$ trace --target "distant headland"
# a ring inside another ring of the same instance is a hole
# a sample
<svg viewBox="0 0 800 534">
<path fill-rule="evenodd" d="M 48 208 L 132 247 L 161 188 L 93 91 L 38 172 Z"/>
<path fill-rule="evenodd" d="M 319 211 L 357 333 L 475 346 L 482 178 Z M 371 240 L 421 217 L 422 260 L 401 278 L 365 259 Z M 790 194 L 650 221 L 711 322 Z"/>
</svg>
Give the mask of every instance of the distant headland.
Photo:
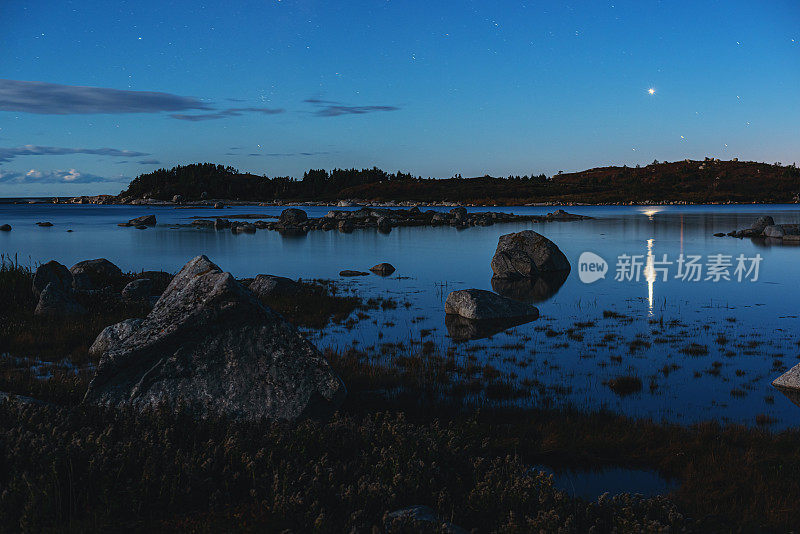
<svg viewBox="0 0 800 534">
<path fill-rule="evenodd" d="M 464 178 L 459 175 L 445 179 L 424 178 L 401 172 L 392 174 L 377 168 L 361 169 L 308 170 L 302 178 L 260 176 L 241 172 L 232 167 L 208 163 L 193 164 L 158 170 L 137 176 L 121 194 L 76 197 L 66 201 L 77 203 L 128 204 L 213 204 L 217 202 L 287 204 L 293 203 L 406 205 L 419 203 L 449 205 L 624 204 L 775 203 L 795 203 L 800 201 L 800 170 L 797 166 L 705 158 L 705 160 L 683 160 L 675 162 L 655 162 L 645 166 L 616 166 L 593 168 L 582 172 L 500 177 L 487 176 Z"/>
</svg>

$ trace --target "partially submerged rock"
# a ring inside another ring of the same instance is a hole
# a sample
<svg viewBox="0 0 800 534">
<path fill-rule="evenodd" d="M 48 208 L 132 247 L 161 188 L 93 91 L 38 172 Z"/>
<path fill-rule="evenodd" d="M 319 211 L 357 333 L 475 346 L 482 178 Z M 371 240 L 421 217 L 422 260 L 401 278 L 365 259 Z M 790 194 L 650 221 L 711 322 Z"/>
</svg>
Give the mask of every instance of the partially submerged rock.
<svg viewBox="0 0 800 534">
<path fill-rule="evenodd" d="M 764 237 L 779 238 L 783 238 L 785 234 L 784 227 L 780 225 L 776 225 L 772 224 L 774 225 L 769 225 L 764 228 L 763 233 Z"/>
<path fill-rule="evenodd" d="M 7 232 L 12 230 L 12 229 L 11 225 L 7 224 L 3 224 L 1 225 L 0 226 L 0 231 L 2 231 Z"/>
<path fill-rule="evenodd" d="M 53 283 L 55 287 L 59 289 L 63 292 L 68 292 L 72 289 L 73 278 L 71 272 L 65 266 L 54 260 L 41 265 L 36 270 L 33 276 L 32 285 L 32 291 L 38 297 L 49 283 Z"/>
<path fill-rule="evenodd" d="M 774 220 L 771 216 L 765 215 L 767 216 L 761 216 L 755 221 L 751 227 L 751 230 L 757 235 L 763 233 L 767 226 L 775 225 Z"/>
<path fill-rule="evenodd" d="M 370 268 L 370 271 L 381 276 L 388 276 L 395 272 L 395 267 L 389 263 L 384 262 L 376 265 Z"/>
<path fill-rule="evenodd" d="M 152 226 L 156 225 L 156 216 L 151 214 L 132 219 L 128 221 L 127 226 Z"/>
<path fill-rule="evenodd" d="M 118 267 L 108 260 L 104 258 L 85 260 L 73 265 L 70 269 L 73 280 L 73 289 L 78 290 L 96 290 L 111 286 L 112 287 L 118 287 L 121 283 L 123 279 L 123 273 Z"/>
<path fill-rule="evenodd" d="M 61 317 L 82 315 L 86 313 L 86 309 L 82 305 L 78 303 L 70 292 L 64 290 L 58 285 L 51 282 L 46 285 L 40 296 L 34 312 L 35 316 L 54 317 Z"/>
<path fill-rule="evenodd" d="M 173 409 L 183 404 L 201 416 L 217 414 L 237 419 L 256 420 L 261 418 L 291 420 L 307 416 L 327 414 L 336 409 L 345 396 L 345 387 L 316 348 L 292 326 L 258 301 L 255 295 L 205 257 L 198 256 L 186 264 L 174 278 L 149 315 L 125 337 L 111 342 L 104 352 L 84 399 L 86 403 L 120 407 L 127 406 L 142 410 L 165 404 Z"/>
<path fill-rule="evenodd" d="M 465 318 L 475 320 L 489 320 L 527 317 L 538 318 L 538 309 L 530 305 L 501 296 L 489 291 L 477 289 L 456 290 L 449 294 L 445 303 L 445 313 L 458 315 Z"/>
<path fill-rule="evenodd" d="M 280 216 L 278 222 L 282 225 L 295 225 L 300 224 L 304 222 L 308 219 L 307 214 L 304 210 L 299 209 L 295 208 L 288 208 L 283 211 Z"/>
<path fill-rule="evenodd" d="M 361 271 L 353 270 L 343 270 L 339 272 L 339 276 L 348 277 L 361 276 L 365 276 L 370 275 L 368 274 L 370 273 Z"/>
<path fill-rule="evenodd" d="M 568 260 L 561 250 L 551 241 L 543 236 L 531 230 L 526 230 L 521 232 L 504 235 L 500 237 L 495 254 L 491 262 L 491 267 L 495 278 L 520 278 L 533 277 L 545 272 L 560 271 L 570 271 L 570 265 Z"/>
</svg>

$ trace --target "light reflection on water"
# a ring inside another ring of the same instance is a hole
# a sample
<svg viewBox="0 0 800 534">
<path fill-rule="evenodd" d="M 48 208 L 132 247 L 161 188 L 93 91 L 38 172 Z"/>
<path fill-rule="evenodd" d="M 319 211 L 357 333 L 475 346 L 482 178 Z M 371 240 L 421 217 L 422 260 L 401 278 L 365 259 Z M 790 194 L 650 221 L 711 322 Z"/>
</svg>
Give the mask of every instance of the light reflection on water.
<svg viewBox="0 0 800 534">
<path fill-rule="evenodd" d="M 757 216 L 770 213 L 778 223 L 800 223 L 800 210 L 795 206 L 566 207 L 567 211 L 598 217 L 594 220 L 542 223 L 515 223 L 457 230 L 453 228 L 396 228 L 386 235 L 368 229 L 347 234 L 319 231 L 287 237 L 267 230 L 245 235 L 173 226 L 190 223 L 193 217 L 223 216 L 235 220 L 237 214 L 279 215 L 280 207 L 249 206 L 222 210 L 159 208 L 136 206 L 0 205 L 0 223 L 11 223 L 14 231 L 0 234 L 0 252 L 34 263 L 56 259 L 68 265 L 87 258 L 106 257 L 125 270 L 177 269 L 196 254 L 204 254 L 239 278 L 264 273 L 300 278 L 335 278 L 342 269 L 364 270 L 386 260 L 398 269 L 389 279 L 375 276 L 343 282 L 363 296 L 389 296 L 409 306 L 379 311 L 350 330 L 334 324 L 314 339 L 320 346 L 345 347 L 353 343 L 377 349 L 389 341 L 416 342 L 431 340 L 464 354 L 468 351 L 500 369 L 559 389 L 559 398 L 582 407 L 605 407 L 626 413 L 680 421 L 714 418 L 753 424 L 756 416 L 764 413 L 779 420 L 778 426 L 793 426 L 800 415 L 799 409 L 769 386 L 770 381 L 797 361 L 797 248 L 764 241 L 713 237 L 713 233 L 748 227 Z M 449 291 L 472 287 L 492 290 L 490 261 L 500 235 L 529 228 L 544 234 L 562 249 L 574 267 L 566 280 L 549 281 L 523 289 L 541 311 L 540 319 L 483 340 L 457 343 L 448 337 L 442 305 Z M 688 282 L 660 276 L 659 263 L 666 256 L 672 262 L 681 254 L 763 255 L 758 282 Z M 620 254 L 645 256 L 644 276 L 637 281 L 615 281 L 613 274 L 588 286 L 577 279 L 577 258 L 586 250 L 604 257 L 612 270 Z M 620 399 L 603 382 L 622 374 L 637 375 L 643 382 L 642 392 Z M 159 226 L 148 230 L 116 227 L 116 223 L 149 213 L 157 214 Z M 690 341 L 708 347 L 706 356 L 690 356 L 679 352 Z M 544 215 L 556 207 L 513 207 L 501 211 Z M 626 315 L 630 321 L 603 317 L 607 309 Z M 306 208 L 310 216 L 323 216 L 330 207 Z M 36 221 L 53 221 L 53 228 L 37 228 Z M 595 327 L 574 326 L 594 321 Z M 635 350 L 628 345 L 640 338 Z M 432 331 L 423 340 L 422 331 Z"/>
</svg>

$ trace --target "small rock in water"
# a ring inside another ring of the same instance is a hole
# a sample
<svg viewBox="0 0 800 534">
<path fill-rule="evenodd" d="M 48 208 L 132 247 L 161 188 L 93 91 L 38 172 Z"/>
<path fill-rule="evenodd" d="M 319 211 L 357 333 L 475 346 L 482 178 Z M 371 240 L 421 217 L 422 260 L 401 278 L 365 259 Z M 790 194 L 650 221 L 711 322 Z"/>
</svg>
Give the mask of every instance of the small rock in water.
<svg viewBox="0 0 800 534">
<path fill-rule="evenodd" d="M 348 277 L 361 276 L 365 276 L 369 275 L 369 273 L 355 270 L 343 270 L 339 272 L 339 276 Z"/>
<path fill-rule="evenodd" d="M 140 226 L 152 226 L 156 225 L 156 219 L 155 215 L 147 215 L 135 218 L 128 221 L 127 226 L 134 226 L 138 228 Z"/>
<path fill-rule="evenodd" d="M 389 263 L 384 262 L 376 265 L 370 268 L 370 271 L 381 276 L 388 276 L 395 272 L 395 267 Z"/>
<path fill-rule="evenodd" d="M 0 231 L 4 231 L 7 232 L 12 230 L 12 227 L 8 224 L 2 224 L 4 225 L 0 225 Z"/>
<path fill-rule="evenodd" d="M 52 227 L 53 225 L 54 224 L 48 221 L 44 221 L 46 222 L 36 222 L 37 226 L 42 227 Z"/>
</svg>

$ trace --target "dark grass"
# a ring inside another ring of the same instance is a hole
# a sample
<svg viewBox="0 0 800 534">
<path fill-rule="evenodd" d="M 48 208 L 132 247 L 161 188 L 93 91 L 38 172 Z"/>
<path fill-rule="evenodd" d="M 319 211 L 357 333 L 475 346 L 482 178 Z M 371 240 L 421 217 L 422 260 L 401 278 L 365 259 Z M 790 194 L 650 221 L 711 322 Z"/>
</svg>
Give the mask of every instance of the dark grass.
<svg viewBox="0 0 800 534">
<path fill-rule="evenodd" d="M 298 294 L 272 296 L 261 299 L 263 303 L 282 314 L 287 321 L 298 327 L 323 328 L 331 321 L 340 323 L 346 320 L 355 310 L 366 310 L 375 308 L 364 304 L 359 297 L 350 295 L 340 295 L 336 285 L 326 280 L 314 280 L 312 281 L 301 281 L 301 288 Z"/>
<path fill-rule="evenodd" d="M 66 358 L 77 364 L 87 363 L 87 350 L 97 336 L 105 327 L 128 318 L 145 316 L 150 309 L 147 303 L 126 301 L 110 293 L 100 293 L 89 295 L 76 294 L 76 298 L 86 309 L 88 313 L 82 317 L 46 318 L 33 315 L 37 300 L 31 288 L 33 274 L 30 268 L 3 259 L 0 263 L 0 306 L 0 354 L 8 353 L 21 357 L 30 357 L 48 361 L 60 360 Z M 125 275 L 132 280 L 136 275 Z"/>
</svg>

